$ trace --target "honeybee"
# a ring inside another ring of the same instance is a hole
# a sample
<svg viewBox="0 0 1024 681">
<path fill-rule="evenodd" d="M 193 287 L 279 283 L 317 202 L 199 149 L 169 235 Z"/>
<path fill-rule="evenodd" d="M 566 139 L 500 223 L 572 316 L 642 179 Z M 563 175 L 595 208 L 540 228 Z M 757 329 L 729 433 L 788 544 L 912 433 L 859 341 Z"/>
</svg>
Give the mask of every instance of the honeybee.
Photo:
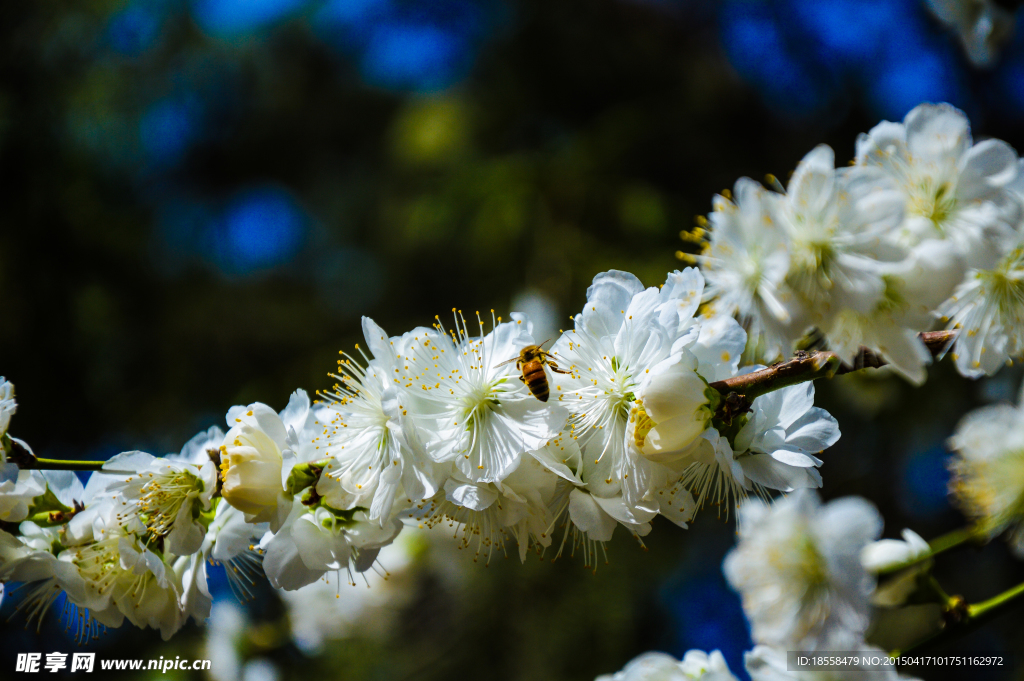
<svg viewBox="0 0 1024 681">
<path fill-rule="evenodd" d="M 495 368 L 514 362 L 517 369 L 521 370 L 520 380 L 524 382 L 531 394 L 541 402 L 546 402 L 549 397 L 549 389 L 547 376 L 544 370 L 545 363 L 554 372 L 571 375 L 571 371 L 563 370 L 551 359 L 552 355 L 542 349 L 542 345 L 530 345 L 523 347 L 519 355 L 499 364 Z"/>
</svg>

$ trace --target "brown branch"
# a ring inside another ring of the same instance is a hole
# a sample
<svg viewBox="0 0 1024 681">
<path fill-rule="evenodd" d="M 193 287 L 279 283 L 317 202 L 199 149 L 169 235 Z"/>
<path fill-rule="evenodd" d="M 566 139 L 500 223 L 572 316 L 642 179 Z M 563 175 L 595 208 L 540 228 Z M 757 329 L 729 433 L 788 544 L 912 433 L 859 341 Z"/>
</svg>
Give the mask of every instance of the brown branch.
<svg viewBox="0 0 1024 681">
<path fill-rule="evenodd" d="M 787 386 L 868 368 L 877 368 L 888 364 L 879 354 L 862 347 L 854 359 L 852 365 L 844 364 L 835 352 L 823 350 L 808 352 L 799 351 L 793 358 L 744 375 L 710 383 L 711 387 L 723 395 L 735 393 L 744 397 L 749 401 L 759 396 Z M 920 332 L 919 336 L 934 358 L 938 357 L 949 347 L 957 332 L 951 331 Z"/>
</svg>

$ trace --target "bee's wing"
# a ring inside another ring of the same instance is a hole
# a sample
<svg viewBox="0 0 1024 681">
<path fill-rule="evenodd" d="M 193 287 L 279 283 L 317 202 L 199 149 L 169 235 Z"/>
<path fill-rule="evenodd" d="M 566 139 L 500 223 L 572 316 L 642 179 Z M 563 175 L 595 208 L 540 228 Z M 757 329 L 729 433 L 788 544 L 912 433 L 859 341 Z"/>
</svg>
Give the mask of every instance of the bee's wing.
<svg viewBox="0 0 1024 681">
<path fill-rule="evenodd" d="M 519 360 L 520 358 L 521 357 L 517 356 L 500 363 L 493 368 L 496 368 L 501 367 L 510 364 Z"/>
</svg>

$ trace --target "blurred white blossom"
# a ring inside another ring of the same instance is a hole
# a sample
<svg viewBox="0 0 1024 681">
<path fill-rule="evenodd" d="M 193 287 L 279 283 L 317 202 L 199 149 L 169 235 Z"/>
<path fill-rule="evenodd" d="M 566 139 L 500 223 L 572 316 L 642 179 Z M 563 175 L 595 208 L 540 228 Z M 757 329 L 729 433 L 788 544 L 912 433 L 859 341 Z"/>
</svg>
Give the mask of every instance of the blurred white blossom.
<svg viewBox="0 0 1024 681">
<path fill-rule="evenodd" d="M 886 571 L 930 554 L 931 550 L 928 543 L 911 529 L 903 529 L 902 540 L 888 539 L 879 540 L 865 546 L 861 553 L 861 563 L 868 572 L 876 574 Z M 871 597 L 872 603 L 877 606 L 892 607 L 903 605 L 907 599 L 917 588 L 918 575 L 931 569 L 932 560 L 921 560 L 920 562 L 899 571 L 879 583 Z"/>
<path fill-rule="evenodd" d="M 17 409 L 13 383 L 0 376 L 0 437 L 6 434 L 12 417 L 15 413 Z"/>
<path fill-rule="evenodd" d="M 600 676 L 594 681 L 737 681 L 735 676 L 731 673 L 720 651 L 716 650 L 709 654 L 699 650 L 691 650 L 686 653 L 681 661 L 667 654 L 655 652 L 644 653 L 628 663 L 622 670 L 613 674 Z"/>
<path fill-rule="evenodd" d="M 1024 557 L 1024 455 L 1024 407 L 1020 406 L 1023 394 L 1017 406 L 1002 404 L 983 407 L 971 412 L 961 420 L 948 443 L 955 453 L 948 463 L 953 476 L 950 485 L 950 490 L 956 502 L 980 530 L 992 537 L 1009 530 L 1008 540 L 1015 555 Z"/>
<path fill-rule="evenodd" d="M 321 651 L 327 643 L 368 631 L 379 633 L 386 631 L 397 615 L 401 606 L 410 598 L 409 581 L 403 574 L 412 566 L 415 552 L 423 539 L 406 532 L 394 543 L 382 549 L 379 559 L 385 574 L 383 578 L 371 574 L 370 581 L 358 583 L 344 582 L 338 572 L 330 572 L 303 589 L 282 592 L 282 597 L 287 608 L 293 641 L 304 653 L 312 655 Z"/>
<path fill-rule="evenodd" d="M 930 551 L 928 543 L 916 533 L 909 529 L 903 529 L 901 540 L 889 539 L 881 539 L 865 546 L 861 553 L 861 564 L 870 572 L 877 573 L 897 566 L 922 556 L 927 555 Z"/>
<path fill-rule="evenodd" d="M 970 61 L 977 66 L 983 67 L 992 65 L 997 59 L 1002 48 L 1008 43 L 1014 32 L 1014 17 L 1012 13 L 991 0 L 925 0 L 925 3 L 936 17 L 955 31 Z"/>
<path fill-rule="evenodd" d="M 756 643 L 807 650 L 844 650 L 862 639 L 869 622 L 870 598 L 875 579 L 861 566 L 860 552 L 881 533 L 882 520 L 875 508 L 863 498 L 847 497 L 821 505 L 815 492 L 800 490 L 770 506 L 752 498 L 740 508 L 738 545 L 726 556 L 723 568 L 730 585 L 739 592 Z"/>
</svg>

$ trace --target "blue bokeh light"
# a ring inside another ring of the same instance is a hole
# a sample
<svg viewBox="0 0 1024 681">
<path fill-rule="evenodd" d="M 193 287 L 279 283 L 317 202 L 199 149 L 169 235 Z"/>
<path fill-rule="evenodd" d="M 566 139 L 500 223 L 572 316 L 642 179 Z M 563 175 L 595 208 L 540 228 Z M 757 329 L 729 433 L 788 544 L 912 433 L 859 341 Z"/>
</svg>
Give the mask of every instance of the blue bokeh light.
<svg viewBox="0 0 1024 681">
<path fill-rule="evenodd" d="M 399 24 L 382 27 L 375 34 L 363 56 L 362 70 L 365 80 L 371 84 L 391 88 L 407 88 L 419 90 L 441 90 L 460 76 L 466 45 L 458 34 L 429 25 Z"/>
<path fill-rule="evenodd" d="M 141 4 L 134 4 L 110 17 L 107 29 L 107 39 L 110 46 L 114 51 L 127 56 L 138 56 L 154 45 L 159 35 L 163 18 L 154 11 L 154 7 Z"/>
<path fill-rule="evenodd" d="M 950 509 L 947 493 L 950 475 L 945 465 L 949 455 L 943 445 L 938 444 L 928 449 L 914 452 L 903 462 L 900 481 L 901 493 L 897 496 L 901 500 L 902 510 L 911 517 L 928 518 Z"/>
<path fill-rule="evenodd" d="M 1018 112 L 1024 111 L 1024 59 L 1017 58 L 1007 62 L 1004 68 L 1000 70 L 997 76 L 1000 88 L 1005 96 L 1005 102 Z"/>
<path fill-rule="evenodd" d="M 220 37 L 235 37 L 256 32 L 296 14 L 308 4 L 308 0 L 192 0 L 192 16 L 200 27 L 209 34 Z"/>
<path fill-rule="evenodd" d="M 296 255 L 303 243 L 308 221 L 303 211 L 287 191 L 278 187 L 269 186 L 254 188 L 241 193 L 228 204 L 213 230 L 213 259 L 226 271 L 236 273 L 247 273 L 271 268 L 288 262 Z"/>
<path fill-rule="evenodd" d="M 199 124 L 198 106 L 195 102 L 176 99 L 165 99 L 157 102 L 144 112 L 139 122 L 139 132 L 142 148 L 150 159 L 160 164 L 169 165 L 179 161 L 196 138 Z"/>
<path fill-rule="evenodd" d="M 226 570 L 232 568 L 219 564 L 208 564 L 206 569 L 207 579 L 207 585 L 211 595 L 214 600 L 229 598 L 235 598 Z"/>
<path fill-rule="evenodd" d="M 743 670 L 743 653 L 752 647 L 748 627 L 738 595 L 729 589 L 720 573 L 700 570 L 694 571 L 684 568 L 674 579 L 663 588 L 662 601 L 670 610 L 676 635 L 671 653 L 680 658 L 689 649 L 700 649 L 705 651 L 720 650 L 734 673 L 742 679 L 748 678 Z"/>
<path fill-rule="evenodd" d="M 484 9 L 479 5 L 463 0 L 419 0 L 401 3 L 394 0 L 329 0 L 313 17 L 314 28 L 326 43 L 356 58 L 362 78 L 369 85 L 388 89 L 429 92 L 445 89 L 464 77 L 473 63 L 478 43 L 485 28 Z"/>
<path fill-rule="evenodd" d="M 354 28 L 370 28 L 375 20 L 386 15 L 391 8 L 391 0 L 327 0 L 319 12 L 316 21 Z"/>
<path fill-rule="evenodd" d="M 843 96 L 850 100 L 850 88 L 860 93 L 876 115 L 897 120 L 921 101 L 947 101 L 963 108 L 971 106 L 960 85 L 964 74 L 964 60 L 950 36 L 946 35 L 935 21 L 929 19 L 921 3 L 914 0 L 836 0 L 827 4 L 810 0 L 734 0 L 721 5 L 722 44 L 731 63 L 741 77 L 758 89 L 767 104 L 784 116 L 800 118 L 818 113 Z"/>
<path fill-rule="evenodd" d="M 766 7 L 758 3 L 735 2 L 727 4 L 733 9 L 722 13 L 730 19 L 723 22 L 722 33 L 723 45 L 732 64 L 743 78 L 756 85 L 767 102 L 778 110 L 790 115 L 798 115 L 815 111 L 827 102 L 829 85 L 826 79 L 812 72 L 812 67 L 801 62 L 788 48 L 785 37 L 779 25 Z"/>
<path fill-rule="evenodd" d="M 894 59 L 871 75 L 868 87 L 868 97 L 875 110 L 881 117 L 891 120 L 901 120 L 911 109 L 923 102 L 948 102 L 964 107 L 955 84 L 956 80 L 955 67 L 939 52 L 922 49 L 901 59 Z"/>
<path fill-rule="evenodd" d="M 806 32 L 815 51 L 816 56 L 837 67 L 863 63 L 876 58 L 891 26 L 902 24 L 906 18 L 900 3 L 895 3 L 890 0 L 835 0 L 825 3 L 815 0 L 790 0 L 791 16 Z"/>
<path fill-rule="evenodd" d="M 992 74 L 988 96 L 990 106 L 994 113 L 1014 121 L 1018 120 L 1019 114 L 1024 113 L 1024 12 L 1020 12 L 1017 17 L 1013 39 L 1004 51 L 1003 59 L 998 64 Z"/>
</svg>

